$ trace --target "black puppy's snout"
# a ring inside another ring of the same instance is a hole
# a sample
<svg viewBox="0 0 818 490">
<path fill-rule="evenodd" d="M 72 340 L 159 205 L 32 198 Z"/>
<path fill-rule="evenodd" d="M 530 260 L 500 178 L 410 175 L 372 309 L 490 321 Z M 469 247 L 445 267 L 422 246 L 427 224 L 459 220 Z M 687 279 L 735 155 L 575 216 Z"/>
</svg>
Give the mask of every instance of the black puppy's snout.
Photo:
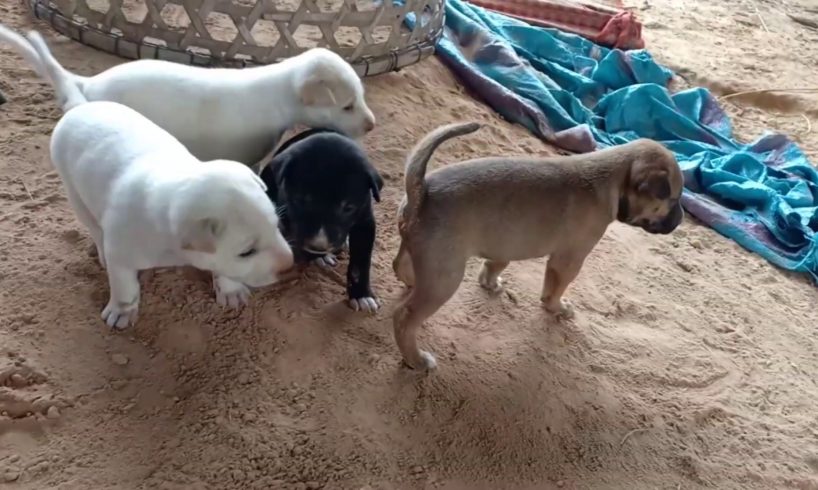
<svg viewBox="0 0 818 490">
<path fill-rule="evenodd" d="M 316 226 L 311 226 L 309 233 L 303 233 L 301 242 L 308 248 L 317 251 L 329 251 L 336 250 L 342 247 L 345 242 L 348 231 L 341 227 L 324 224 Z"/>
<path fill-rule="evenodd" d="M 322 227 L 317 227 L 319 228 L 305 238 L 305 243 L 312 248 L 318 250 L 326 250 L 330 248 L 331 243 L 329 238 L 324 228 Z"/>
</svg>

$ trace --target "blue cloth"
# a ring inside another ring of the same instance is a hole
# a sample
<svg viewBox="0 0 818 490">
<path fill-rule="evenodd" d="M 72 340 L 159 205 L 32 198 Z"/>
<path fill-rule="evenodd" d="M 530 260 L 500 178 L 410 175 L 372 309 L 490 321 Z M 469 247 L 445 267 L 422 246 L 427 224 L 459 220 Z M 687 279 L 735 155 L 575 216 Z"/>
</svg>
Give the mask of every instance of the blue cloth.
<svg viewBox="0 0 818 490">
<path fill-rule="evenodd" d="M 657 140 L 674 152 L 684 174 L 686 187 L 682 202 L 687 211 L 722 234 L 784 269 L 807 272 L 818 280 L 818 212 L 818 174 L 801 150 L 784 135 L 767 134 L 748 145 L 734 140 L 730 120 L 709 91 L 700 87 L 671 94 L 666 88 L 673 72 L 657 64 L 646 50 L 622 51 L 599 46 L 581 37 L 554 29 L 536 27 L 460 0 L 446 0 L 445 32 L 436 51 L 447 66 L 472 90 L 506 119 L 523 125 L 544 140 L 571 151 L 584 152 L 620 144 L 642 137 Z M 414 13 L 405 18 L 410 27 L 416 22 Z"/>
</svg>

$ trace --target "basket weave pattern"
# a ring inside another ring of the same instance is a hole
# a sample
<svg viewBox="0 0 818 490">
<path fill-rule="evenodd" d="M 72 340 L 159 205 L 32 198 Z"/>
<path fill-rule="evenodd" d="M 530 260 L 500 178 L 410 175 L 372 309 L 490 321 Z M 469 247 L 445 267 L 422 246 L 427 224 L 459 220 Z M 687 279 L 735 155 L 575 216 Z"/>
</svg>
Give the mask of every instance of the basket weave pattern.
<svg viewBox="0 0 818 490">
<path fill-rule="evenodd" d="M 444 17 L 444 0 L 410 0 L 397 4 L 390 0 L 375 2 L 368 0 L 335 0 L 332 6 L 325 0 L 301 0 L 281 7 L 281 1 L 269 0 L 29 0 L 34 15 L 48 21 L 58 32 L 90 46 L 128 58 L 156 58 L 193 64 L 230 66 L 274 63 L 319 45 L 336 52 L 356 67 L 361 75 L 374 75 L 412 64 L 432 54 L 434 45 L 442 34 Z M 418 20 L 410 31 L 403 22 L 407 14 L 414 14 Z"/>
</svg>

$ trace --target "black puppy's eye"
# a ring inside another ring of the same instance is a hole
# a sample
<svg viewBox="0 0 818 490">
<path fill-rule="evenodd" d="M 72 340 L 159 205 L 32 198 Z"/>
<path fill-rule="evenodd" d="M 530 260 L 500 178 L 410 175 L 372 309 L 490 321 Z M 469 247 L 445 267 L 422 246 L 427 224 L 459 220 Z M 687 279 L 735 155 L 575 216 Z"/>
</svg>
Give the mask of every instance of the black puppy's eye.
<svg viewBox="0 0 818 490">
<path fill-rule="evenodd" d="M 239 257 L 243 258 L 247 258 L 252 256 L 256 254 L 257 253 L 257 249 L 255 248 L 251 248 L 247 250 L 246 251 L 239 254 Z"/>
<path fill-rule="evenodd" d="M 354 103 L 350 103 L 350 104 L 344 107 L 343 110 L 349 112 L 353 111 L 354 107 Z"/>
<path fill-rule="evenodd" d="M 343 214 L 349 214 L 353 213 L 356 209 L 355 205 L 349 204 L 344 204 L 341 209 Z"/>
</svg>

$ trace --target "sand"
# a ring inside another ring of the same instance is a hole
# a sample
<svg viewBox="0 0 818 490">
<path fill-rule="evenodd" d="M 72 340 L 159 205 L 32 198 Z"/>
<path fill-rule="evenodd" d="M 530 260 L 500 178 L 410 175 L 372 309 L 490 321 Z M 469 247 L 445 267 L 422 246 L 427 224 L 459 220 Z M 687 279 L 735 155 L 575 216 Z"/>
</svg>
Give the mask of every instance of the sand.
<svg viewBox="0 0 818 490">
<path fill-rule="evenodd" d="M 438 355 L 440 369 L 430 376 L 416 377 L 401 368 L 391 332 L 390 312 L 403 291 L 388 266 L 398 244 L 394 217 L 400 194 L 402 160 L 409 146 L 436 125 L 469 118 L 485 122 L 487 128 L 442 147 L 433 164 L 489 154 L 553 154 L 554 150 L 468 96 L 437 59 L 367 81 L 368 99 L 381 124 L 364 142 L 387 183 L 377 213 L 379 229 L 373 267 L 374 287 L 386 305 L 375 317 L 353 313 L 342 304 L 344 288 L 329 275 L 310 269 L 295 284 L 256 292 L 251 304 L 240 311 L 223 310 L 214 303 L 206 273 L 169 269 L 144 275 L 141 320 L 135 328 L 119 334 L 107 331 L 98 316 L 108 296 L 105 276 L 88 252 L 91 241 L 70 210 L 47 155 L 49 133 L 60 115 L 50 90 L 9 50 L 0 53 L 0 88 L 11 101 L 0 109 L 0 485 L 13 489 L 418 489 L 484 490 L 494 489 L 818 489 L 818 353 L 816 337 L 818 289 L 803 277 L 780 271 L 689 217 L 676 233 L 660 238 L 615 223 L 567 294 L 577 309 L 576 321 L 559 325 L 544 315 L 538 303 L 543 260 L 513 264 L 506 275 L 507 294 L 490 299 L 477 286 L 475 261 L 456 297 L 430 320 L 419 340 Z M 719 91 L 808 86 L 818 79 L 818 32 L 792 21 L 785 12 L 818 19 L 814 5 L 764 1 L 636 0 L 651 52 L 691 80 Z M 818 162 L 818 97 L 768 94 L 730 100 L 738 135 L 747 140 L 767 128 L 791 133 Z M 49 34 L 56 56 L 72 70 L 91 75 L 122 61 Z M 38 27 L 15 1 L 0 4 L 0 21 L 18 28 Z"/>
</svg>

